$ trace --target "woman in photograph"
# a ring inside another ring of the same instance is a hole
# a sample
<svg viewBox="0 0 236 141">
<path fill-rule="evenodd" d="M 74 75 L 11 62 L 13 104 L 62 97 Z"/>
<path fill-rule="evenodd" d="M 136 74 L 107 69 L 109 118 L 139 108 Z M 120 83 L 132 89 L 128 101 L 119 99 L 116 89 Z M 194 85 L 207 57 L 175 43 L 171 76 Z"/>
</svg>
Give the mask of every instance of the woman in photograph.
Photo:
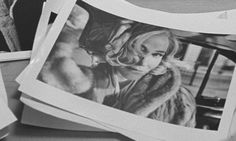
<svg viewBox="0 0 236 141">
<path fill-rule="evenodd" d="M 39 75 L 39 79 L 53 86 L 77 95 L 118 109 L 145 117 L 161 121 L 189 127 L 195 127 L 195 118 L 196 108 L 194 98 L 190 92 L 181 85 L 181 78 L 180 73 L 176 66 L 175 54 L 178 50 L 178 43 L 170 31 L 167 29 L 140 23 L 133 22 L 128 20 L 122 20 L 117 24 L 106 24 L 106 26 L 100 24 L 94 23 L 95 26 L 87 27 L 86 35 L 81 38 L 87 40 L 78 42 L 81 36 L 82 30 L 75 29 L 76 25 L 70 26 L 70 24 L 79 22 L 68 21 L 61 33 Z M 74 55 L 74 49 L 80 50 L 78 54 Z M 91 60 L 92 64 L 85 64 L 86 60 Z M 69 18 L 70 21 L 76 18 Z M 78 60 L 74 58 L 80 56 Z M 99 41 L 100 44 L 94 44 Z M 104 46 L 98 46 L 102 43 Z"/>
<path fill-rule="evenodd" d="M 120 90 L 116 97 L 116 102 L 112 106 L 122 110 L 146 117 L 184 126 L 195 127 L 195 100 L 191 93 L 181 85 L 181 75 L 176 65 L 178 61 L 174 58 L 174 56 L 178 50 L 178 42 L 169 30 L 144 24 L 136 23 L 132 26 L 127 24 L 122 25 L 127 27 L 126 31 L 114 38 L 107 46 L 107 48 L 113 48 L 106 55 L 106 59 L 109 64 L 115 68 L 116 74 L 119 80 Z M 108 101 L 109 104 L 109 97 L 107 97 Z"/>
</svg>

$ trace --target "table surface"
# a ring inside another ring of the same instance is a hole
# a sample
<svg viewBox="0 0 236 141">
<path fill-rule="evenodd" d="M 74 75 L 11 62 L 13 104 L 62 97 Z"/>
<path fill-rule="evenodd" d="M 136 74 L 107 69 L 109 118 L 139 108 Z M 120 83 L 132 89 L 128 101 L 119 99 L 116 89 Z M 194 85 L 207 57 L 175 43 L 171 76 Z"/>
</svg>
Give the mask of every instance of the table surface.
<svg viewBox="0 0 236 141">
<path fill-rule="evenodd" d="M 27 125 L 20 124 L 21 114 L 23 106 L 19 99 L 21 93 L 17 90 L 18 84 L 14 81 L 20 72 L 25 68 L 28 63 L 28 59 L 23 61 L 17 61 L 4 63 L 0 63 L 1 67 L 9 101 L 9 106 L 18 119 L 18 121 L 9 126 L 10 135 L 3 140 L 8 141 L 54 141 L 52 140 L 63 141 L 65 140 L 70 141 L 78 140 L 93 141 L 97 140 L 106 141 L 104 140 L 111 141 L 120 141 L 129 140 L 129 139 L 116 133 L 100 132 L 80 132 L 76 131 L 56 130 L 45 128 L 35 127 Z M 212 11 L 221 10 L 234 9 L 236 6 L 236 0 L 226 0 L 222 1 L 216 0 L 197 0 L 199 1 L 191 0 L 132 0 L 127 0 L 134 4 L 148 8 L 157 9 L 169 12 L 185 13 L 194 12 L 208 12 Z"/>
</svg>

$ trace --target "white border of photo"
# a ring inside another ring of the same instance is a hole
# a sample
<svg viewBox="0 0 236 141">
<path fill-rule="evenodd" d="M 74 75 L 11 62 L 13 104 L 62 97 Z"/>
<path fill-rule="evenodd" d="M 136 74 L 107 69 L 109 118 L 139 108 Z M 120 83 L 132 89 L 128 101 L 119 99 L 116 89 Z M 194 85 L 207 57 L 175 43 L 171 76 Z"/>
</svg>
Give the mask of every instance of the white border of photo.
<svg viewBox="0 0 236 141">
<path fill-rule="evenodd" d="M 127 19 L 131 19 L 135 21 L 168 28 L 182 30 L 195 32 L 219 34 L 235 34 L 236 32 L 235 26 L 236 22 L 235 18 L 236 16 L 236 9 L 230 10 L 212 12 L 200 13 L 170 13 L 156 10 L 139 7 L 128 2 L 124 0 L 115 0 L 111 1 L 107 0 L 82 0 L 97 8 L 107 12 Z M 222 18 L 219 16 L 226 12 L 227 12 L 227 18 Z M 117 6 L 110 6 L 115 5 Z M 218 28 L 223 27 L 225 28 Z"/>
<path fill-rule="evenodd" d="M 42 43 L 46 37 L 47 33 L 49 30 L 48 24 L 50 17 L 51 12 L 59 13 L 61 7 L 63 3 L 62 1 L 61 1 L 53 5 L 53 1 L 55 3 L 55 1 L 53 0 L 48 0 L 50 1 L 46 2 L 43 3 L 42 12 L 40 16 L 39 22 L 37 27 L 33 44 L 32 49 L 31 56 L 27 59 L 32 59 L 32 57 L 36 54 L 39 47 Z M 23 78 L 25 73 L 26 73 L 27 69 L 26 70 L 27 66 L 16 79 L 16 83 L 17 81 L 20 85 L 20 83 Z"/>
<path fill-rule="evenodd" d="M 226 102 L 223 114 L 218 131 L 214 131 L 182 127 L 148 119 L 131 114 L 115 109 L 81 98 L 50 86 L 38 80 L 37 77 L 53 46 L 66 20 L 69 15 L 74 3 L 77 1 L 73 0 L 67 2 L 67 6 L 61 7 L 63 12 L 59 14 L 53 25 L 53 28 L 48 33 L 47 37 L 42 44 L 42 47 L 30 64 L 28 74 L 28 78 L 23 80 L 19 89 L 28 95 L 34 98 L 71 113 L 94 120 L 100 123 L 104 123 L 111 126 L 125 130 L 143 134 L 147 136 L 169 140 L 184 141 L 194 140 L 198 141 L 199 139 L 203 141 L 214 140 L 218 140 L 227 138 L 232 118 L 236 102 L 235 103 L 236 95 L 232 94 L 235 90 L 233 88 L 236 84 L 236 77 L 233 77 L 231 83 Z M 132 5 L 124 1 L 117 0 L 113 1 L 105 0 L 83 0 L 86 2 L 96 7 L 105 11 L 119 16 L 138 21 L 155 25 L 171 28 L 199 32 L 225 34 L 236 34 L 236 30 L 233 25 L 236 25 L 236 21 L 217 19 L 218 12 L 205 13 L 199 14 L 171 14 L 169 13 L 141 8 Z M 117 6 L 111 8 L 111 4 Z M 153 19 L 153 17 L 158 17 L 157 19 Z M 235 76 L 236 71 L 235 69 L 234 74 Z M 225 27 L 223 28 L 217 28 L 219 27 Z"/>
<path fill-rule="evenodd" d="M 31 55 L 31 51 L 19 51 L 15 52 L 8 52 L 0 53 L 0 63 L 5 62 L 11 61 L 24 60 L 29 59 Z"/>
<path fill-rule="evenodd" d="M 83 127 L 86 129 L 84 131 L 89 131 L 104 132 L 105 130 L 111 132 L 118 132 L 136 141 L 163 141 L 160 139 L 154 138 L 149 136 L 145 136 L 145 135 L 123 129 L 105 124 L 105 123 L 98 122 L 95 120 L 89 119 L 85 117 L 79 116 L 77 115 L 63 110 L 44 103 L 34 100 L 30 97 L 25 95 L 21 97 L 21 101 L 25 104 L 31 107 L 33 107 L 38 111 L 55 117 L 59 117 L 61 119 L 67 120 L 71 122 L 78 123 L 80 124 L 71 126 L 71 129 L 67 129 L 69 130 L 82 131 L 81 129 Z M 65 123 L 66 128 L 68 128 L 69 128 L 67 123 Z M 60 125 L 56 125 L 60 127 L 61 129 Z M 82 125 L 82 127 L 81 128 L 81 123 Z M 56 127 L 57 129 L 59 128 L 57 127 Z M 64 129 L 66 129 L 65 128 L 61 128 Z"/>
</svg>

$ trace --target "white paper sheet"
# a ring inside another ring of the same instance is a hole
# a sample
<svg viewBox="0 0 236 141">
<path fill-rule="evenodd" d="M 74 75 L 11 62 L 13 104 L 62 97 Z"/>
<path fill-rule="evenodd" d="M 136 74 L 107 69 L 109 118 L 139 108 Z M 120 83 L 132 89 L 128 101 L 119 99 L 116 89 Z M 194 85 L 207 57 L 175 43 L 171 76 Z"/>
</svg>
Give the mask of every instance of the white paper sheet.
<svg viewBox="0 0 236 141">
<path fill-rule="evenodd" d="M 1 68 L 0 70 L 0 97 L 5 103 L 6 105 L 8 102 L 8 100 L 5 88 L 4 82 L 2 77 Z"/>
<path fill-rule="evenodd" d="M 235 30 L 234 26 L 236 21 L 234 19 L 236 11 L 235 9 L 231 10 L 212 12 L 202 13 L 185 13 L 181 14 L 171 13 L 161 11 L 138 7 L 126 1 L 121 1 L 117 0 L 115 1 L 110 1 L 106 0 L 102 1 L 96 0 L 97 1 L 89 0 L 83 0 L 98 8 L 100 8 L 106 11 L 115 15 L 119 15 L 123 17 L 128 19 L 132 19 L 136 21 L 142 22 L 155 25 L 160 26 L 176 29 L 183 29 L 187 31 L 213 33 L 224 34 L 222 33 L 234 34 Z M 226 12 L 227 11 L 228 17 L 232 17 L 233 18 L 224 19 L 220 19 L 219 16 L 222 12 Z M 116 7 L 111 7 L 110 5 L 116 5 Z M 223 28 L 216 28 L 218 27 L 225 27 Z M 119 7 L 123 7 L 120 10 Z M 129 11 L 128 13 L 126 12 Z M 157 17 L 159 18 L 154 18 Z"/>
<path fill-rule="evenodd" d="M 6 104 L 5 101 L 4 102 L 1 98 L 0 101 L 0 115 L 1 113 L 0 120 L 0 129 L 2 129 L 7 126 L 14 122 L 15 120 L 16 122 L 16 118 L 15 117 L 9 108 Z"/>
<path fill-rule="evenodd" d="M 1 114 L 0 119 L 0 130 L 4 128 L 15 121 L 16 121 L 16 118 L 11 111 L 7 105 L 8 101 L 7 103 L 7 97 L 5 88 L 2 77 L 1 70 L 0 71 L 0 116 Z"/>
</svg>

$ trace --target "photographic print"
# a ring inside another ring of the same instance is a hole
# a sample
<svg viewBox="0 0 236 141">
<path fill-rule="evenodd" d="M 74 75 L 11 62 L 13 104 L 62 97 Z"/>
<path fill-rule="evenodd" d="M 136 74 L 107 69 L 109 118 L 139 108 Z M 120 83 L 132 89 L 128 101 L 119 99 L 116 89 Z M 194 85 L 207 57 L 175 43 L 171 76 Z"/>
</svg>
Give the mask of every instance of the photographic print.
<svg viewBox="0 0 236 141">
<path fill-rule="evenodd" d="M 31 65 L 31 71 L 38 70 L 33 76 L 39 90 L 39 85 L 48 89 L 50 88 L 50 96 L 54 95 L 58 100 L 63 97 L 67 97 L 67 100 L 72 99 L 71 105 L 76 105 L 71 109 L 67 109 L 79 114 L 90 116 L 95 113 L 92 118 L 122 128 L 135 131 L 159 138 L 175 138 L 175 135 L 185 135 L 185 133 L 190 133 L 188 137 L 184 136 L 184 140 L 190 139 L 192 135 L 204 138 L 215 138 L 223 136 L 226 137 L 228 127 L 230 123 L 226 124 L 231 118 L 233 109 L 229 106 L 235 106 L 235 101 L 233 100 L 232 89 L 234 70 L 236 58 L 235 46 L 236 44 L 235 40 L 226 39 L 235 35 L 223 33 L 214 33 L 200 32 L 182 29 L 169 28 L 168 26 L 160 26 L 156 24 L 148 24 L 147 21 L 142 22 L 127 18 L 122 15 L 115 15 L 99 9 L 83 1 L 79 1 L 72 10 L 61 30 L 54 35 L 60 34 L 55 42 L 51 43 L 49 48 L 40 50 L 46 54 L 38 65 Z M 21 89 L 31 96 L 56 104 L 52 99 L 37 95 L 29 94 L 31 90 L 24 86 Z M 170 137 L 161 134 L 170 129 L 177 131 Z M 141 121 L 142 129 L 134 124 Z M 62 105 L 66 107 L 66 103 L 58 102 Z M 81 105 L 91 107 L 83 109 Z M 119 120 L 119 115 L 124 121 Z M 27 84 L 31 83 L 30 78 Z M 110 119 L 114 117 L 114 121 Z M 148 129 L 148 132 L 143 130 Z"/>
<path fill-rule="evenodd" d="M 180 37 L 173 34 L 170 29 L 141 23 L 129 20 L 105 13 L 97 9 L 90 7 L 90 11 L 86 11 L 77 5 L 75 6 L 64 27 L 38 77 L 38 79 L 51 85 L 74 94 L 94 101 L 109 106 L 145 117 L 166 122 L 189 127 L 199 127 L 217 130 L 219 125 L 204 125 L 210 123 L 206 120 L 203 126 L 196 124 L 196 111 L 197 107 L 195 99 L 199 98 L 199 114 L 209 114 L 209 118 L 220 120 L 220 113 L 222 113 L 230 82 L 233 74 L 234 67 L 234 63 L 229 56 L 218 55 L 217 48 L 210 43 L 217 43 L 217 37 L 213 35 L 206 35 L 198 33 L 193 33 L 188 37 Z M 217 57 L 213 70 L 209 66 L 215 59 Z M 89 17 L 92 17 L 85 28 L 81 25 L 85 25 Z M 212 72 L 206 76 L 207 70 Z M 191 44 L 191 39 L 197 42 Z M 207 45 L 207 40 L 216 40 L 210 41 Z M 213 105 L 207 105 L 210 101 Z M 204 45 L 200 46 L 201 42 Z"/>
</svg>

